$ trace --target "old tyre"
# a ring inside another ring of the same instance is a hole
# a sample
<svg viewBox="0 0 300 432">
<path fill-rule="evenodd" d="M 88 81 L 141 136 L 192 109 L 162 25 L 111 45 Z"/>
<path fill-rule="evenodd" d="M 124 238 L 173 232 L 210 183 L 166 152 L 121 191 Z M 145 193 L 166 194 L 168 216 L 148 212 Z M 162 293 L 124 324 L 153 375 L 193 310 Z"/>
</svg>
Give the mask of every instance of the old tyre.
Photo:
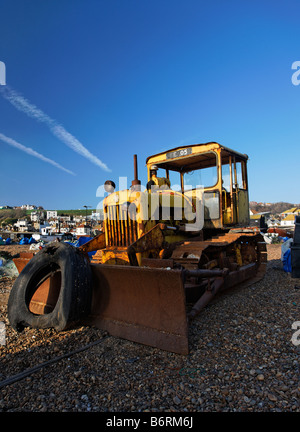
<svg viewBox="0 0 300 432">
<path fill-rule="evenodd" d="M 33 257 L 24 268 L 16 280 L 11 290 L 8 302 L 8 316 L 11 326 L 18 331 L 22 331 L 24 327 L 43 328 L 53 328 L 59 331 L 63 330 L 75 324 L 90 313 L 92 294 L 91 271 L 90 265 L 87 257 L 80 252 L 76 247 L 66 243 L 50 243 Z M 41 285 L 48 279 L 58 280 L 57 295 L 52 309 L 47 313 L 39 314 L 33 313 L 30 309 L 30 303 L 33 297 Z"/>
</svg>

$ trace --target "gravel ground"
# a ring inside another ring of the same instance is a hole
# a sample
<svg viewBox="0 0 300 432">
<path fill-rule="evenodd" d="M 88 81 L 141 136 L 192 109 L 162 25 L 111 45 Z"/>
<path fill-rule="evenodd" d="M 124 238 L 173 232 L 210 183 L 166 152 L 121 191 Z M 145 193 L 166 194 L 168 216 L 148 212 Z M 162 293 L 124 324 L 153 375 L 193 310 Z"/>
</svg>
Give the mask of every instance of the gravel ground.
<svg viewBox="0 0 300 432">
<path fill-rule="evenodd" d="M 16 333 L 9 325 L 5 299 L 13 283 L 13 279 L 0 278 L 0 321 L 5 322 L 6 344 L 0 347 L 0 412 L 182 412 L 300 412 L 299 346 L 292 343 L 291 338 L 296 329 L 292 329 L 293 322 L 300 321 L 300 283 L 282 270 L 280 258 L 281 245 L 268 245 L 268 266 L 265 278 L 254 285 L 222 296 L 219 300 L 207 306 L 190 326 L 190 354 L 186 357 L 109 336 L 105 332 L 95 328 L 83 327 L 59 333 L 51 329 L 43 330 L 26 329 L 23 333 Z M 2 381 L 37 365 L 66 354 L 66 356 L 20 380 L 1 388 Z M 73 355 L 74 350 L 100 340 L 100 343 Z M 1 246 L 6 250 L 15 253 L 14 246 Z"/>
</svg>

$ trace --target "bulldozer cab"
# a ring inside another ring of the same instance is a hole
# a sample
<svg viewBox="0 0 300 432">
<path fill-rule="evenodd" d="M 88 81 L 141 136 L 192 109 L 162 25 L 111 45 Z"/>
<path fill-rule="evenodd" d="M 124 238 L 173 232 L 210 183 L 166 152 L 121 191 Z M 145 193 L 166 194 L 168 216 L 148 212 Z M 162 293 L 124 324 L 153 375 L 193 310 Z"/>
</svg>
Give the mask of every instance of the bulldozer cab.
<svg viewBox="0 0 300 432">
<path fill-rule="evenodd" d="M 204 209 L 204 228 L 211 229 L 229 228 L 233 226 L 249 226 L 249 204 L 248 195 L 247 164 L 248 156 L 229 149 L 215 142 L 180 147 L 148 157 L 146 161 L 148 173 L 148 180 L 147 189 L 154 185 L 179 191 L 187 197 L 191 196 L 195 190 L 202 189 Z"/>
</svg>

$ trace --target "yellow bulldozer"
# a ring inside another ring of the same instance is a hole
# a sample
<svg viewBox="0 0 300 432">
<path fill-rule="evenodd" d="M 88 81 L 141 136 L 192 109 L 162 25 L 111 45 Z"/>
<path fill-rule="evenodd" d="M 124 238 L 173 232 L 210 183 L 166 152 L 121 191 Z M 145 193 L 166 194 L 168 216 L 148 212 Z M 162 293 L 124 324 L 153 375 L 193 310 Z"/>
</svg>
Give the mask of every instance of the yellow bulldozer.
<svg viewBox="0 0 300 432">
<path fill-rule="evenodd" d="M 138 178 L 137 156 L 134 154 L 134 178 L 130 188 L 116 191 L 114 182 L 110 180 L 104 184 L 108 194 L 103 201 L 103 232 L 78 248 L 62 243 L 51 243 L 33 256 L 21 256 L 14 260 L 20 273 L 12 289 L 8 304 L 9 319 L 13 327 L 20 332 L 25 326 L 40 327 L 53 327 L 60 330 L 78 322 L 96 326 L 107 331 L 112 335 L 180 354 L 189 354 L 188 329 L 192 321 L 212 299 L 226 289 L 248 285 L 257 282 L 264 276 L 267 260 L 266 245 L 258 227 L 249 227 L 249 209 L 247 167 L 248 156 L 232 150 L 215 142 L 178 147 L 149 157 L 146 161 L 148 181 L 144 188 Z"/>
</svg>

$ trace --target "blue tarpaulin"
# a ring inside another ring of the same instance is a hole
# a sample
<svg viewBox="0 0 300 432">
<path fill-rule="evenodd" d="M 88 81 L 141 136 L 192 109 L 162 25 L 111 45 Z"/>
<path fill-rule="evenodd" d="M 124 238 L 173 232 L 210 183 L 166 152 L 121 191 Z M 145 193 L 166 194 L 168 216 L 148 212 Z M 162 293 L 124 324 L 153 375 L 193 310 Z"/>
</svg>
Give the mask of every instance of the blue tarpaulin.
<svg viewBox="0 0 300 432">
<path fill-rule="evenodd" d="M 289 249 L 284 253 L 283 258 L 283 267 L 284 271 L 289 273 L 290 272 L 292 271 L 291 264 L 291 249 Z"/>
<path fill-rule="evenodd" d="M 28 238 L 25 237 L 22 239 L 21 240 L 19 243 L 20 245 L 27 244 L 28 244 Z"/>
<path fill-rule="evenodd" d="M 84 244 L 91 240 L 94 237 L 79 237 L 79 238 L 75 244 L 74 245 L 75 247 L 79 247 Z M 88 254 L 90 257 L 94 255 L 97 252 L 95 251 L 91 252 L 88 253 Z"/>
<path fill-rule="evenodd" d="M 93 238 L 91 237 L 79 237 L 79 238 L 75 244 L 76 247 L 80 247 L 82 245 L 86 243 Z"/>
</svg>

